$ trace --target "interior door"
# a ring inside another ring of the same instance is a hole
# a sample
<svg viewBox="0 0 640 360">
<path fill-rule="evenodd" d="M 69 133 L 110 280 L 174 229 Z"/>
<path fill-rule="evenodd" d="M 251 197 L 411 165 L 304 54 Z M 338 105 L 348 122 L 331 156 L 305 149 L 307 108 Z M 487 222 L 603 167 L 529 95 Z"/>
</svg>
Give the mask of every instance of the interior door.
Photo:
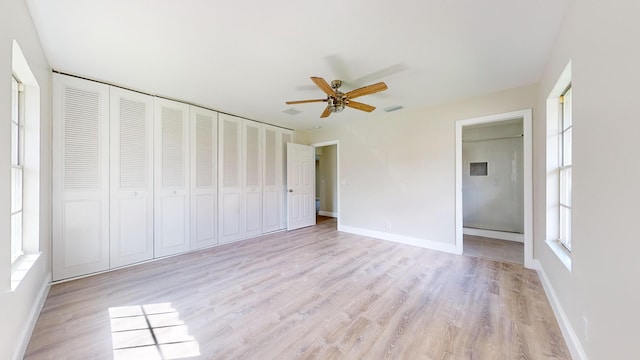
<svg viewBox="0 0 640 360">
<path fill-rule="evenodd" d="M 53 259 L 53 281 L 109 269 L 109 86 L 63 75 L 53 74 L 53 81 L 53 176 Z"/>
<path fill-rule="evenodd" d="M 242 191 L 242 168 L 241 164 L 242 154 L 242 119 L 228 115 L 220 114 L 219 119 L 219 189 L 219 242 L 224 243 L 242 239 L 242 227 L 241 223 L 242 219 L 242 203 L 241 199 Z"/>
<path fill-rule="evenodd" d="M 282 186 L 282 175 L 281 168 L 283 165 L 282 160 L 281 133 L 278 128 L 265 125 L 263 134 L 264 156 L 263 206 L 262 217 L 263 215 L 262 231 L 266 233 L 279 230 L 281 219 L 280 220 L 281 213 L 280 209 L 281 205 L 280 196 L 282 193 L 281 184 Z"/>
<path fill-rule="evenodd" d="M 190 146 L 191 175 L 190 179 L 191 209 L 190 214 L 191 234 L 191 250 L 203 248 L 217 244 L 217 199 L 217 166 L 218 114 L 213 111 L 197 107 L 190 106 L 190 125 L 191 129 Z"/>
<path fill-rule="evenodd" d="M 287 153 L 287 144 L 293 141 L 293 132 L 289 130 L 281 130 L 281 142 L 279 146 L 281 157 L 277 159 L 282 166 L 280 170 L 281 182 L 279 185 L 280 189 L 279 195 L 280 209 L 280 221 L 279 230 L 287 229 L 287 221 L 288 217 L 287 206 L 288 191 L 287 182 L 287 165 L 286 167 L 287 159 L 286 157 Z"/>
<path fill-rule="evenodd" d="M 245 120 L 243 123 L 243 184 L 243 200 L 244 218 L 242 222 L 243 239 L 257 236 L 262 233 L 262 130 L 263 132 L 262 124 L 252 121 Z"/>
<path fill-rule="evenodd" d="M 292 230 L 308 226 L 315 225 L 316 221 L 315 212 L 315 147 L 302 145 L 291 143 L 287 143 L 287 163 L 288 207 L 287 230 Z"/>
<path fill-rule="evenodd" d="M 113 268 L 151 259 L 153 255 L 153 100 L 151 96 L 115 87 L 110 87 L 110 140 L 111 144 L 110 193 L 110 267 Z"/>
<path fill-rule="evenodd" d="M 190 249 L 189 224 L 189 127 L 189 105 L 159 98 L 155 98 L 154 125 L 155 162 L 154 167 L 155 175 L 154 248 L 154 258 L 185 252 Z"/>
</svg>

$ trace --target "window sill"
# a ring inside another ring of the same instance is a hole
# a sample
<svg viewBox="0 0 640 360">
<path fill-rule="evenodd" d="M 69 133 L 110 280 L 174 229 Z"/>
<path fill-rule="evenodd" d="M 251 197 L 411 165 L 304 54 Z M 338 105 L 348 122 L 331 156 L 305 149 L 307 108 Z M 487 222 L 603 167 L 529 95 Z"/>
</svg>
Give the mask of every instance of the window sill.
<svg viewBox="0 0 640 360">
<path fill-rule="evenodd" d="M 11 276 L 11 292 L 15 291 L 19 285 L 26 276 L 29 271 L 37 261 L 41 254 L 39 251 L 38 253 L 28 254 L 23 255 L 16 260 L 12 265 Z"/>
<path fill-rule="evenodd" d="M 562 246 L 558 240 L 547 240 L 546 243 L 567 269 L 570 273 L 572 268 L 572 264 L 571 253 L 563 246 Z"/>
</svg>

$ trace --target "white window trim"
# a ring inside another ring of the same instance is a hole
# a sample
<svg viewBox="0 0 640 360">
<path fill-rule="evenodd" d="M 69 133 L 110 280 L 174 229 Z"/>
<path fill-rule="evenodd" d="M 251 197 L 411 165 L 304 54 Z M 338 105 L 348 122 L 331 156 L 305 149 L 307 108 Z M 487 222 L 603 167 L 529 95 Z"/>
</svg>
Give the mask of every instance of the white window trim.
<svg viewBox="0 0 640 360">
<path fill-rule="evenodd" d="M 558 240 L 567 252 L 571 253 L 571 244 L 572 240 L 570 234 L 567 239 L 563 237 L 563 226 L 567 225 L 571 228 L 571 221 L 567 224 L 563 224 L 562 209 L 568 209 L 571 218 L 572 211 L 571 190 L 568 195 L 569 203 L 568 205 L 563 202 L 563 198 L 565 194 L 562 182 L 563 174 L 572 169 L 572 159 L 570 159 L 569 164 L 565 164 L 565 154 L 567 150 L 566 144 L 564 143 L 565 135 L 573 129 L 573 122 L 571 118 L 571 125 L 565 127 L 565 107 L 566 101 L 561 101 L 559 107 L 559 118 L 558 122 L 559 126 L 559 138 L 560 142 L 559 147 L 559 182 L 560 180 L 558 197 L 560 210 L 559 213 L 559 227 Z M 571 89 L 571 82 L 562 93 L 559 98 L 563 100 Z M 572 149 L 569 147 L 569 153 L 572 157 Z"/>
<path fill-rule="evenodd" d="M 24 109 L 22 122 L 24 126 L 24 133 L 22 139 L 24 143 L 22 159 L 23 172 L 22 180 L 23 184 L 22 191 L 22 248 L 23 255 L 11 263 L 11 281 L 10 285 L 11 291 L 15 291 L 30 270 L 40 257 L 40 147 L 40 87 L 18 43 L 14 39 L 12 49 L 12 71 L 14 75 L 24 86 L 23 101 Z M 10 258 L 1 261 L 10 261 Z"/>
<path fill-rule="evenodd" d="M 13 136 L 11 142 L 12 161 L 11 168 L 20 172 L 20 191 L 19 195 L 20 199 L 20 207 L 14 211 L 12 207 L 11 212 L 11 263 L 14 264 L 24 253 L 24 238 L 23 234 L 24 224 L 24 163 L 24 133 L 25 129 L 24 122 L 24 86 L 16 76 L 12 74 L 12 82 L 15 81 L 17 86 L 17 104 L 15 110 L 12 103 L 12 114 L 11 118 L 12 128 L 15 124 L 18 132 L 17 137 L 18 146 L 17 153 L 17 159 L 14 164 L 13 153 L 15 146 Z M 14 217 L 18 215 L 21 217 L 20 228 L 19 251 L 15 251 L 14 226 Z M 11 195 L 12 205 L 16 195 L 12 177 L 12 188 Z M 17 111 L 17 120 L 14 116 L 13 111 Z M 12 96 L 14 91 L 12 87 Z"/>
<path fill-rule="evenodd" d="M 560 169 L 562 165 L 559 158 L 561 142 L 560 135 L 559 114 L 560 108 L 558 99 L 571 84 L 571 63 L 570 61 L 563 71 L 549 95 L 547 99 L 547 175 L 547 192 L 546 196 L 547 206 L 547 217 L 546 242 L 550 249 L 570 272 L 572 268 L 572 260 L 571 253 L 561 242 L 559 238 L 560 230 Z"/>
</svg>

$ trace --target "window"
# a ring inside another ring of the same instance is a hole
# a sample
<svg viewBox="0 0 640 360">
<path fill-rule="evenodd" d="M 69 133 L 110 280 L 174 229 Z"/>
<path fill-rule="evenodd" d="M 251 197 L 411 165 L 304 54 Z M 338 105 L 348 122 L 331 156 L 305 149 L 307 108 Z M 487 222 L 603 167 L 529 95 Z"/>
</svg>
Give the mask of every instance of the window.
<svg viewBox="0 0 640 360">
<path fill-rule="evenodd" d="M 572 111 L 571 107 L 572 103 L 571 90 L 571 86 L 568 87 L 559 98 L 559 106 L 560 110 L 559 115 L 560 132 L 559 159 L 560 184 L 559 189 L 559 204 L 560 208 L 559 215 L 559 242 L 569 251 L 571 251 L 571 189 L 572 175 L 571 171 L 572 161 Z"/>
<path fill-rule="evenodd" d="M 547 150 L 546 155 L 546 172 L 547 176 L 546 187 L 546 243 L 552 251 L 570 272 L 572 268 L 571 254 L 572 246 L 571 221 L 572 217 L 572 163 L 573 103 L 571 73 L 571 62 L 569 62 L 563 71 L 547 98 L 546 111 L 547 122 L 546 127 Z"/>
<path fill-rule="evenodd" d="M 24 152 L 24 109 L 23 84 L 17 80 L 15 76 L 12 76 L 11 117 L 11 260 L 13 264 L 23 253 L 23 188 Z"/>
<path fill-rule="evenodd" d="M 11 174 L 10 187 L 10 258 L 0 259 L 1 263 L 11 261 L 11 291 L 15 291 L 40 256 L 40 123 L 40 87 L 27 62 L 22 51 L 14 39 L 12 49 L 12 79 L 10 133 L 10 169 Z M 4 171 L 10 170 L 6 167 Z"/>
</svg>

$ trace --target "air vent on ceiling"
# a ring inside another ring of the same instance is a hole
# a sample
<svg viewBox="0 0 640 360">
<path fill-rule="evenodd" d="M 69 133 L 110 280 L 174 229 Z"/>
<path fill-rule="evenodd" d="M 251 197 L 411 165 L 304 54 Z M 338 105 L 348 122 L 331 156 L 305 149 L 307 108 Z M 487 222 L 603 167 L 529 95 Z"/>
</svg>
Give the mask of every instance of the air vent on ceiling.
<svg viewBox="0 0 640 360">
<path fill-rule="evenodd" d="M 387 112 L 391 112 L 399 110 L 403 108 L 403 106 L 397 105 L 396 106 L 392 106 L 384 108 L 384 111 Z"/>
</svg>

